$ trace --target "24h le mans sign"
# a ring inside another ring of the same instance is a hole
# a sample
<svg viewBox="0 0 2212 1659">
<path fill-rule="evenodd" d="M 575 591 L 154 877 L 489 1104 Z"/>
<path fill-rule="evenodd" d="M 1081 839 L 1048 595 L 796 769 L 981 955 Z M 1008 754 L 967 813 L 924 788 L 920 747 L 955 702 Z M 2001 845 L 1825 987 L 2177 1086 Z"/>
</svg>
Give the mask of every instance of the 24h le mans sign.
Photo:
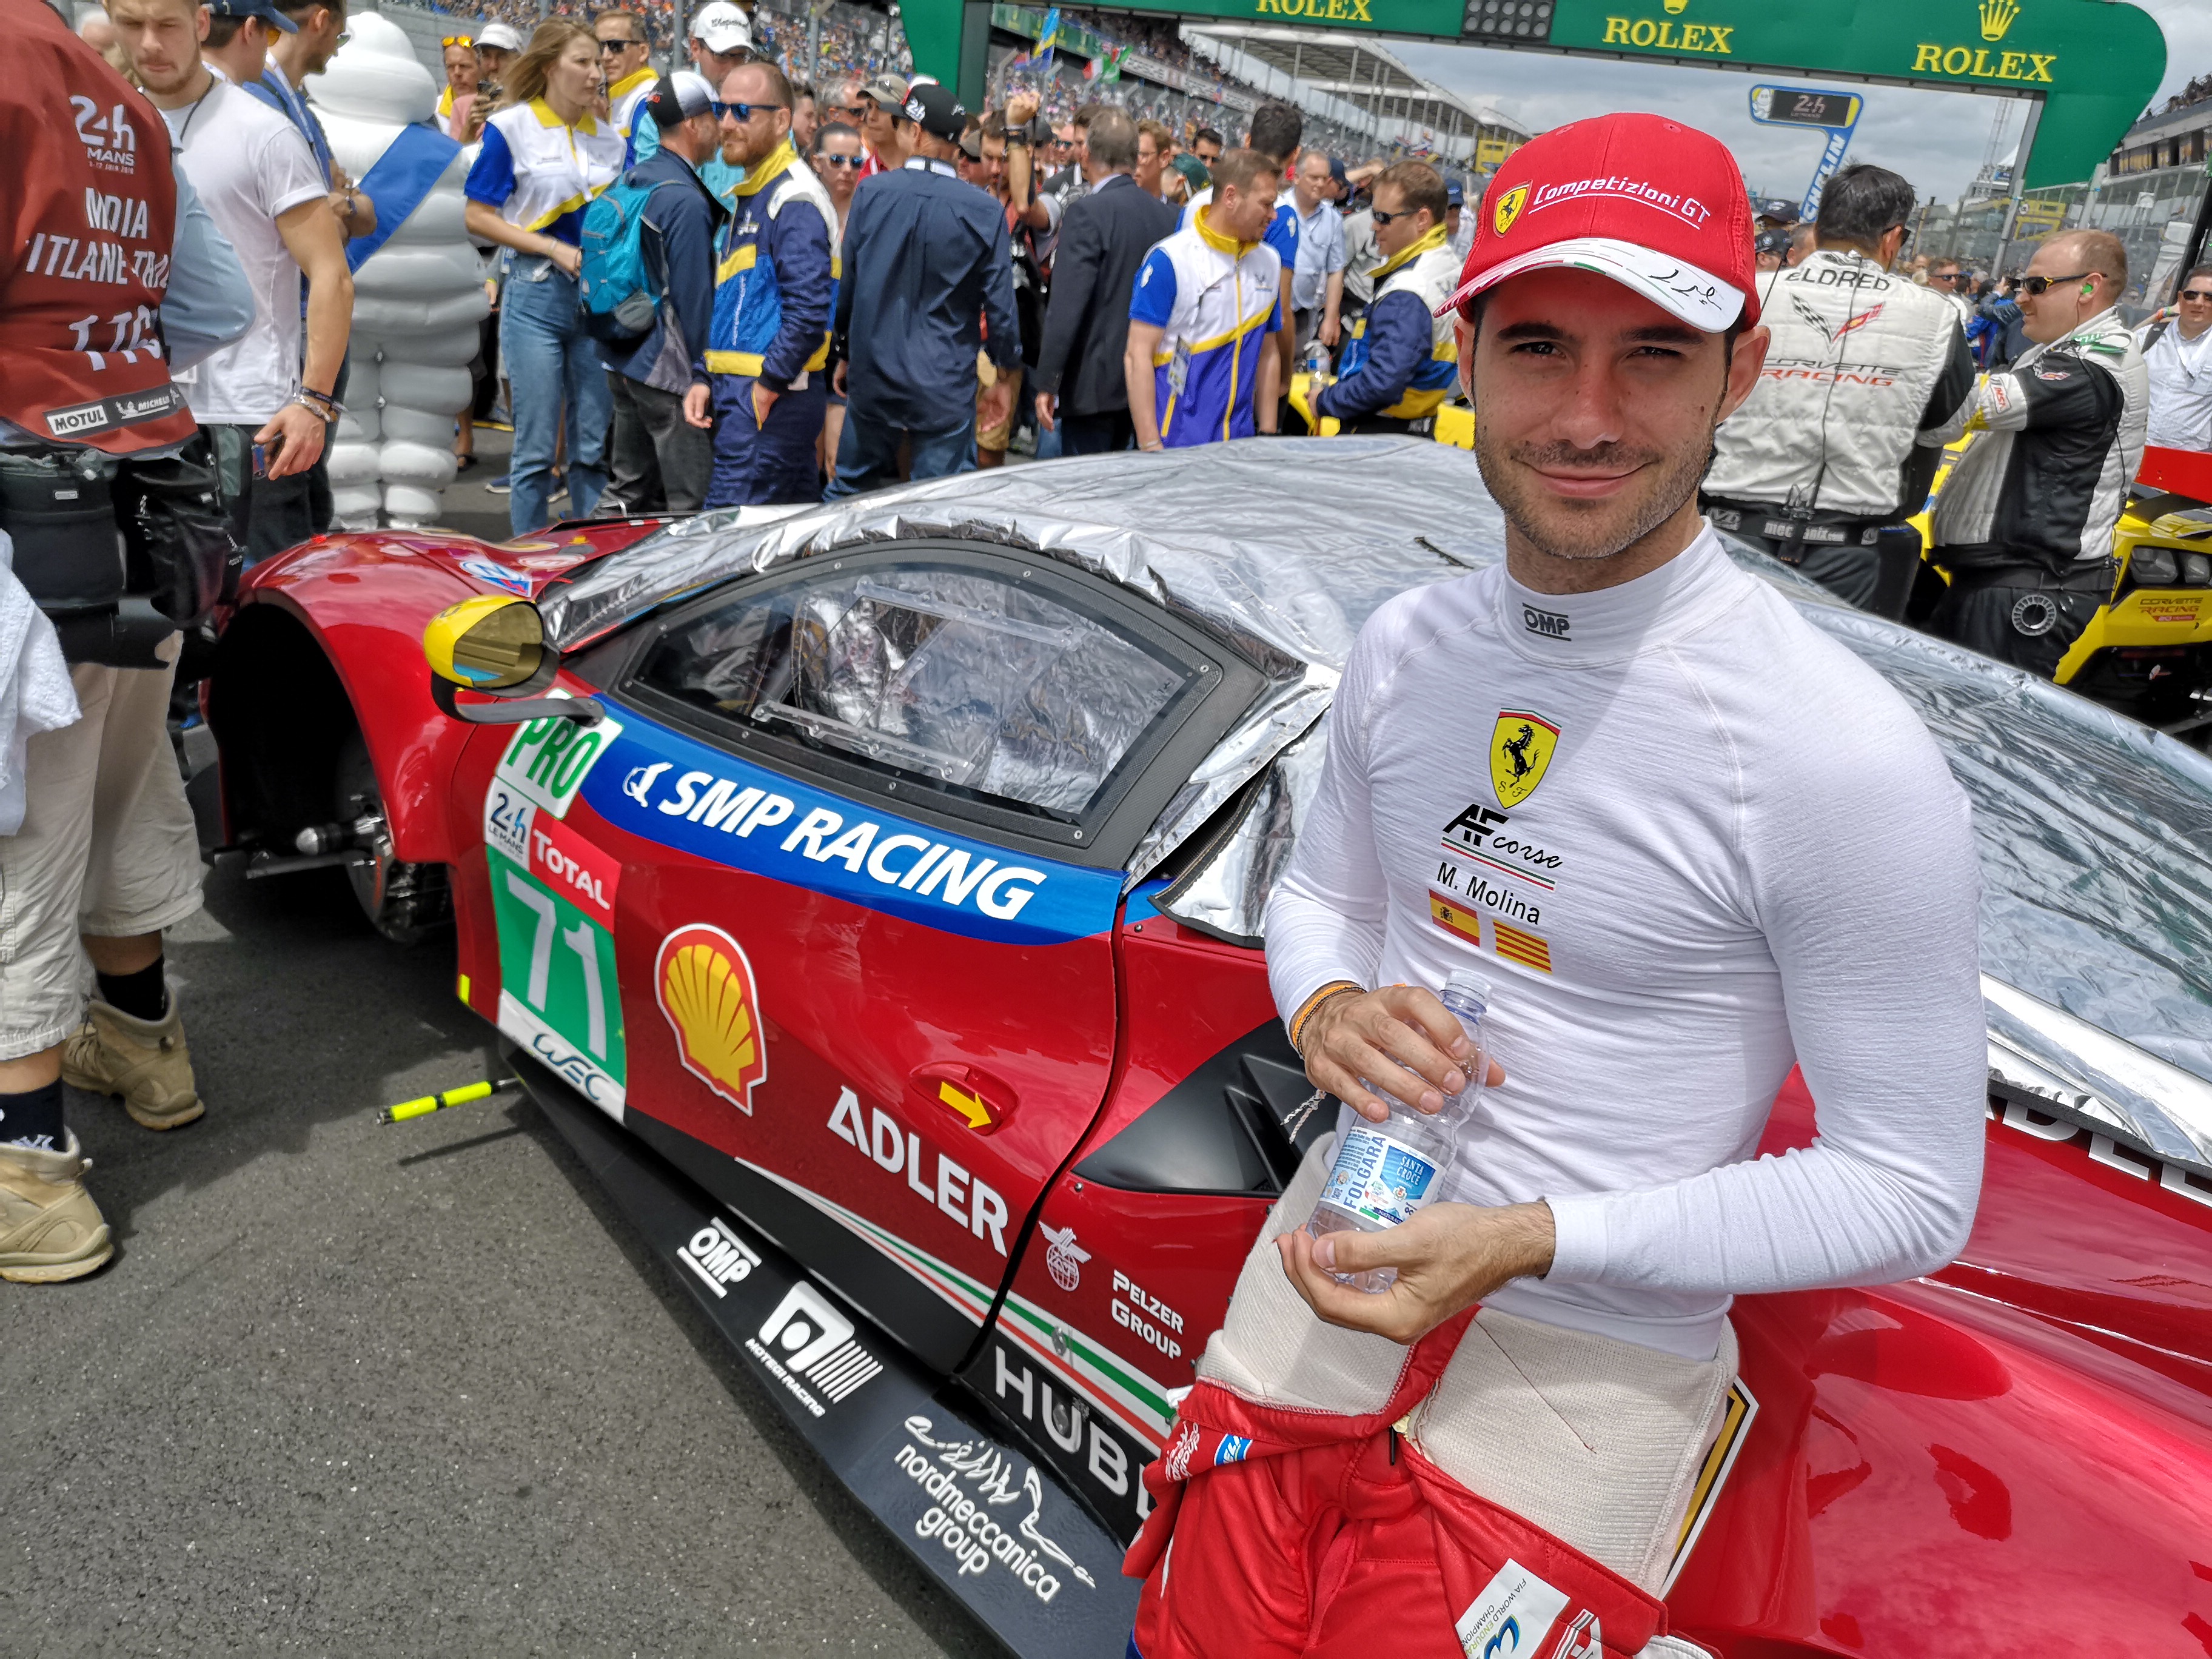
<svg viewBox="0 0 2212 1659">
<path fill-rule="evenodd" d="M 1674 61 L 1704 66 L 2007 93 L 2039 97 L 2044 104 L 2023 185 L 2028 189 L 2087 179 L 2148 101 L 2164 74 L 2166 46 L 2156 23 L 2136 6 L 2103 0 L 1116 0 L 1127 10 L 1357 30 L 1380 34 L 1463 40 L 1469 44 L 1585 55 Z M 904 0 L 902 14 L 917 66 L 979 96 L 989 32 L 988 0 Z"/>
</svg>

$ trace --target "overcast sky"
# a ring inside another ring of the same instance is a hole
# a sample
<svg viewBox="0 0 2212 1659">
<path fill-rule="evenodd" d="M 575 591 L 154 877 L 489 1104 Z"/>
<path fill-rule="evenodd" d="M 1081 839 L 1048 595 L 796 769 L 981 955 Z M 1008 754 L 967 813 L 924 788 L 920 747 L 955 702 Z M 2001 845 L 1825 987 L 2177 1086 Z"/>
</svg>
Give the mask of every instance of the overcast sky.
<svg viewBox="0 0 2212 1659">
<path fill-rule="evenodd" d="M 1756 194 L 1797 198 L 1804 192 L 1826 136 L 1756 124 L 1747 110 L 1751 85 L 1778 77 L 1399 40 L 1391 48 L 1417 73 L 1476 103 L 1495 106 L 1534 131 L 1608 110 L 1633 109 L 1667 114 L 1712 132 L 1731 146 Z M 1847 159 L 1888 166 L 1912 181 L 1923 198 L 1931 192 L 1948 203 L 1962 193 L 1980 167 L 1997 109 L 2010 110 L 2007 154 L 2021 131 L 2025 102 L 1974 94 L 1788 77 L 1789 85 L 1830 84 L 1858 92 L 1866 100 Z M 2136 0 L 2162 26 L 2168 45 L 2168 69 L 2155 102 L 2212 69 L 2212 4 L 2206 0 Z"/>
</svg>

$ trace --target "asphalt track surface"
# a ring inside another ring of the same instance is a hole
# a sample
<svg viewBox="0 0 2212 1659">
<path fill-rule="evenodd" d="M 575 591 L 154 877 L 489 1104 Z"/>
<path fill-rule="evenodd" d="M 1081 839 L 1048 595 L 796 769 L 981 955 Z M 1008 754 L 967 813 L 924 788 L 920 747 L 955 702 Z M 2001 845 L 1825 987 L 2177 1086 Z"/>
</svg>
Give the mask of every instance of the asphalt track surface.
<svg viewBox="0 0 2212 1659">
<path fill-rule="evenodd" d="M 831 1654 L 998 1656 L 1002 1650 L 830 1476 L 533 1106 L 517 1091 L 389 1128 L 374 1122 L 376 1107 L 495 1074 L 491 1029 L 454 1000 L 450 943 L 404 951 L 372 935 L 334 872 L 250 883 L 229 863 L 210 874 L 206 910 L 170 940 L 207 1115 L 165 1135 L 137 1128 L 114 1103 L 71 1091 L 70 1121 L 97 1164 L 90 1183 L 118 1238 L 116 1259 L 94 1278 L 57 1287 L 0 1285 L 0 1655 L 306 1653 L 371 1656 Z"/>
</svg>

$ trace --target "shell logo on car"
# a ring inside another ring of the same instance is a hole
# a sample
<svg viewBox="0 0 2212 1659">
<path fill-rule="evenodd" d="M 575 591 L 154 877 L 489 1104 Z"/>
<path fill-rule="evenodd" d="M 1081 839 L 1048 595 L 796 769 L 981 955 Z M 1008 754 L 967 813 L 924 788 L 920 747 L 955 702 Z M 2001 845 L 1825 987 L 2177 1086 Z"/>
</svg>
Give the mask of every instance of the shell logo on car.
<svg viewBox="0 0 2212 1659">
<path fill-rule="evenodd" d="M 655 964 L 656 997 L 676 1036 L 684 1066 L 722 1097 L 750 1115 L 751 1090 L 766 1077 L 765 1048 L 758 1016 L 755 978 L 742 947 L 727 933 L 703 923 L 675 929 L 664 939 Z"/>
</svg>

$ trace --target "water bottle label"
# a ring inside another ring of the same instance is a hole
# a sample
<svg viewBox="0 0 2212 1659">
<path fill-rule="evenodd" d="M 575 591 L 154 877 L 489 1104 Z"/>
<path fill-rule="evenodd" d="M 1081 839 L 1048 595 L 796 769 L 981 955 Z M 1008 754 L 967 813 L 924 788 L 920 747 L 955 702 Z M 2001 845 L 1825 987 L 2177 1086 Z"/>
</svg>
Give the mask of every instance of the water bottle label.
<svg viewBox="0 0 2212 1659">
<path fill-rule="evenodd" d="M 1373 1128 L 1357 1126 L 1346 1133 L 1319 1202 L 1360 1216 L 1382 1227 L 1401 1224 L 1433 1199 L 1437 1165 L 1418 1151 Z"/>
</svg>

